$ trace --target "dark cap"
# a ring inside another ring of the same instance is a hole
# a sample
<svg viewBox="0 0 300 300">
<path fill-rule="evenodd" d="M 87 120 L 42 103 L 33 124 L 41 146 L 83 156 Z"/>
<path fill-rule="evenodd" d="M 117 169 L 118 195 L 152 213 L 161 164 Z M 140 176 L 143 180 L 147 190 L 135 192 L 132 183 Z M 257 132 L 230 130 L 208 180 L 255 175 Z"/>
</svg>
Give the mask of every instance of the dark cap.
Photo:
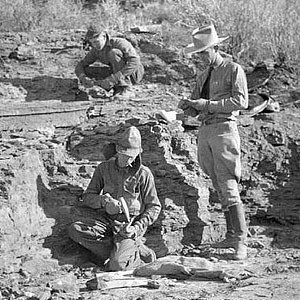
<svg viewBox="0 0 300 300">
<path fill-rule="evenodd" d="M 101 29 L 100 31 L 98 27 L 94 25 L 90 25 L 85 36 L 85 41 L 90 41 L 88 40 L 98 37 L 101 33 Z"/>
</svg>

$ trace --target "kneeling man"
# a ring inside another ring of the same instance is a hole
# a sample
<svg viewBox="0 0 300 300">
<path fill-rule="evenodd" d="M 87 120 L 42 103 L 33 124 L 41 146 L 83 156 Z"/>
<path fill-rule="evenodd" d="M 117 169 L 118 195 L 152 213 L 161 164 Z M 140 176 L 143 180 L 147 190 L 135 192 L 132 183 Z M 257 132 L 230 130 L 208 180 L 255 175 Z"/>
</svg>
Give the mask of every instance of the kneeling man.
<svg viewBox="0 0 300 300">
<path fill-rule="evenodd" d="M 101 163 L 96 169 L 90 182 L 79 204 L 81 206 L 85 206 L 94 210 L 94 217 L 82 218 L 72 224 L 69 229 L 69 234 L 72 239 L 95 254 L 100 263 L 108 260 L 107 269 L 113 271 L 133 269 L 144 263 L 153 262 L 156 258 L 155 252 L 144 244 L 144 235 L 148 227 L 156 221 L 161 210 L 161 204 L 158 198 L 156 190 L 153 176 L 149 168 L 143 165 L 141 159 L 141 136 L 139 131 L 136 127 L 132 126 L 127 128 L 116 143 L 116 155 L 110 159 Z"/>
</svg>

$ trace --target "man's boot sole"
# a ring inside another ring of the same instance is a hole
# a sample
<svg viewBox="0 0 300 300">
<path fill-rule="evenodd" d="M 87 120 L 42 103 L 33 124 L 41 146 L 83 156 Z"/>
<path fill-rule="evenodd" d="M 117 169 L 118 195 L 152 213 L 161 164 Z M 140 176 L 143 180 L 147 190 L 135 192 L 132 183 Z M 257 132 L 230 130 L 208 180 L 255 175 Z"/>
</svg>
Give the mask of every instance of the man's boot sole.
<svg viewBox="0 0 300 300">
<path fill-rule="evenodd" d="M 236 248 L 236 252 L 234 256 L 234 260 L 243 260 L 247 259 L 247 246 L 243 244 L 244 245 L 236 245 L 235 250 Z"/>
<path fill-rule="evenodd" d="M 224 249 L 235 248 L 236 246 L 236 242 L 232 241 L 227 241 L 226 239 L 218 243 L 211 245 L 212 248 L 220 249 Z"/>
</svg>

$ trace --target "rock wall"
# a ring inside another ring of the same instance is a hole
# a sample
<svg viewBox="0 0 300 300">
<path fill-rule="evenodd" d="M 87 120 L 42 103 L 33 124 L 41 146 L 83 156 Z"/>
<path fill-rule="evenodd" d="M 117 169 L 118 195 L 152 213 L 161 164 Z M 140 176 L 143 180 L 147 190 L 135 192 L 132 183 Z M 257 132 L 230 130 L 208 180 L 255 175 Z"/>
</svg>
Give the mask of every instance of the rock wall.
<svg viewBox="0 0 300 300">
<path fill-rule="evenodd" d="M 0 250 L 1 248 L 0 266 L 4 265 L 9 266 L 17 257 L 29 252 L 36 247 L 40 240 L 51 234 L 51 227 L 55 223 L 46 217 L 41 196 L 42 191 L 41 189 L 43 185 L 47 185 L 46 173 L 38 152 L 34 149 L 20 154 L 16 157 L 10 160 L 0 161 L 0 179 L 1 177 L 0 188 L 1 193 L 0 202 Z"/>
<path fill-rule="evenodd" d="M 0 122 L 1 131 L 0 136 L 0 215 L 1 263 L 10 266 L 12 261 L 26 260 L 27 252 L 38 250 L 63 262 L 62 257 L 69 255 L 72 244 L 67 236 L 67 228 L 71 221 L 71 211 L 77 200 L 78 196 L 87 185 L 97 164 L 103 160 L 102 148 L 118 131 L 121 122 L 128 122 L 139 127 L 143 138 L 143 161 L 154 173 L 159 197 L 163 205 L 163 210 L 159 218 L 147 235 L 149 245 L 154 248 L 159 256 L 181 250 L 184 244 L 206 242 L 218 239 L 224 232 L 224 219 L 209 179 L 198 167 L 196 156 L 196 140 L 197 130 L 184 131 L 179 123 L 166 124 L 154 117 L 159 110 L 175 110 L 180 97 L 190 94 L 190 88 L 195 78 L 195 69 L 186 58 L 181 57 L 176 49 L 166 47 L 157 35 L 127 33 L 125 37 L 133 43 L 141 53 L 146 72 L 143 82 L 136 89 L 137 97 L 131 101 L 119 103 L 94 99 L 95 105 L 101 104 L 101 112 L 94 119 L 86 120 L 85 110 L 73 116 L 56 111 L 54 116 L 22 116 L 19 123 L 14 116 L 4 116 Z M 284 108 L 280 113 L 260 114 L 252 118 L 241 118 L 239 127 L 241 132 L 243 173 L 240 186 L 242 198 L 246 205 L 247 217 L 250 225 L 274 222 L 278 224 L 300 224 L 299 188 L 300 129 L 299 114 L 299 92 L 289 99 L 287 83 L 291 74 L 285 70 L 280 80 L 274 75 L 266 87 L 276 91 L 278 101 L 285 93 L 287 98 L 282 100 Z M 33 48 L 33 57 L 20 52 L 13 56 L 9 55 L 20 41 L 13 39 L 14 35 L 5 33 L 1 37 L 3 42 L 1 67 L 0 101 L 6 110 L 10 104 L 15 109 L 18 100 L 21 115 L 25 112 L 22 107 L 50 103 L 62 100 L 57 106 L 74 106 L 78 89 L 73 70 L 76 63 L 84 54 L 80 40 L 86 32 L 80 31 L 41 33 L 29 49 Z M 249 88 L 254 90 L 271 77 L 269 71 L 262 75 L 252 71 L 253 76 L 248 78 Z M 32 41 L 29 35 L 20 35 L 22 43 Z"/>
<path fill-rule="evenodd" d="M 60 194 L 54 186 L 53 176 L 61 171 L 67 172 L 67 167 L 63 168 L 62 163 L 66 163 L 65 146 L 65 135 L 55 135 L 52 127 L 47 130 L 41 131 L 39 129 L 6 131 L 1 131 L 0 147 L 1 151 L 0 162 L 0 247 L 1 254 L 0 261 L 0 269 L 19 271 L 20 265 L 29 264 L 35 269 L 37 256 L 41 259 L 56 257 L 57 245 L 62 245 L 68 241 L 65 232 L 66 223 L 70 222 L 70 213 L 65 205 L 67 200 L 74 202 L 78 191 L 77 187 L 68 190 L 68 196 L 64 197 L 64 188 Z M 67 180 L 58 177 L 54 179 L 64 187 L 68 186 Z M 83 188 L 79 188 L 80 193 Z"/>
<path fill-rule="evenodd" d="M 7 145 L 5 160 L 1 161 L 1 177 L 5 178 L 1 183 L 2 196 L 1 201 L 1 248 L 5 261 L 20 254 L 24 255 L 30 249 L 48 249 L 52 257 L 61 259 L 64 250 L 70 242 L 67 235 L 67 228 L 72 221 L 71 210 L 76 205 L 77 197 L 87 185 L 97 164 L 104 159 L 101 149 L 104 144 L 110 141 L 118 132 L 121 126 L 102 126 L 90 127 L 86 126 L 73 132 L 67 141 L 67 137 L 51 134 L 43 140 L 37 132 L 25 132 L 13 135 L 7 135 L 10 139 Z M 151 228 L 147 235 L 149 245 L 154 248 L 159 256 L 178 251 L 183 247 L 183 243 L 199 243 L 204 240 L 209 240 L 218 237 L 209 235 L 214 230 L 204 228 L 210 228 L 208 206 L 209 192 L 208 188 L 209 183 L 206 177 L 200 173 L 195 157 L 196 149 L 195 135 L 183 133 L 183 127 L 178 123 L 167 125 L 152 121 L 141 125 L 137 125 L 141 132 L 143 140 L 143 152 L 142 157 L 145 164 L 150 167 L 155 177 L 158 194 L 163 206 L 163 211 L 158 220 Z M 29 139 L 39 140 L 29 152 L 28 148 L 33 146 Z M 65 152 L 68 147 L 70 156 Z"/>
<path fill-rule="evenodd" d="M 240 125 L 242 141 L 243 175 L 242 173 L 241 192 L 242 198 L 247 205 L 249 214 L 254 217 L 253 219 L 260 222 L 274 222 L 278 224 L 299 224 L 300 220 L 299 184 L 300 176 L 300 170 L 299 161 L 300 157 L 299 142 L 300 138 L 299 133 L 299 120 L 298 116 L 299 112 L 297 108 L 287 107 L 279 113 L 265 114 L 258 115 L 255 119 L 251 119 Z"/>
<path fill-rule="evenodd" d="M 72 245 L 67 235 L 67 228 L 72 221 L 71 211 L 76 203 L 78 197 L 87 186 L 97 164 L 105 159 L 102 152 L 103 145 L 114 140 L 123 124 L 102 126 L 95 120 L 90 120 L 70 130 L 54 128 L 44 131 L 31 129 L 26 131 L 2 132 L 0 168 L 0 205 L 1 265 L 8 266 L 12 260 L 16 262 L 18 257 L 27 257 L 27 252 L 39 251 L 62 262 L 70 253 L 68 249 Z M 179 251 L 187 244 L 199 244 L 216 240 L 224 234 L 225 225 L 223 215 L 209 179 L 199 168 L 196 157 L 196 142 L 197 130 L 184 131 L 179 121 L 169 124 L 156 120 L 127 119 L 127 122 L 138 127 L 142 135 L 143 150 L 142 157 L 143 161 L 153 172 L 159 197 L 164 208 L 157 222 L 152 226 L 147 234 L 147 242 L 159 256 Z M 287 109 L 283 114 L 262 114 L 254 118 L 240 119 L 240 129 L 242 141 L 242 155 L 243 171 L 241 183 L 241 196 L 246 206 L 247 218 L 251 225 L 274 222 L 278 224 L 300 224 L 299 196 L 299 121 L 295 109 Z"/>
</svg>

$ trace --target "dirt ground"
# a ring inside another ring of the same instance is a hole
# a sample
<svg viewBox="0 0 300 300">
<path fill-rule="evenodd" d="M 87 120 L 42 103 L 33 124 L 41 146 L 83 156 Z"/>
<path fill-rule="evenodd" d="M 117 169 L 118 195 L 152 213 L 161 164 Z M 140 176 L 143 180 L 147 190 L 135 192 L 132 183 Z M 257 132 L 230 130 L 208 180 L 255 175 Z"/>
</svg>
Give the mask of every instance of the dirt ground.
<svg viewBox="0 0 300 300">
<path fill-rule="evenodd" d="M 46 264 L 40 263 L 38 272 L 31 272 L 38 267 L 28 264 L 26 269 L 15 269 L 12 261 L 11 267 L 0 271 L 0 299 L 101 299 L 105 300 L 122 299 L 130 300 L 181 299 L 195 300 L 206 299 L 222 300 L 249 299 L 277 299 L 300 300 L 300 223 L 296 216 L 294 221 L 285 219 L 283 213 L 281 218 L 271 218 L 266 215 L 253 217 L 250 222 L 249 231 L 249 258 L 244 262 L 230 261 L 231 253 L 214 250 L 207 245 L 186 245 L 177 255 L 204 257 L 213 262 L 225 262 L 233 268 L 239 268 L 243 270 L 239 278 L 225 281 L 194 278 L 181 275 L 157 278 L 161 286 L 157 289 L 145 287 L 116 289 L 101 291 L 91 291 L 86 289 L 86 282 L 102 269 L 86 261 L 80 267 L 70 263 L 58 264 L 55 258 L 48 259 Z M 80 42 L 83 32 L 79 30 L 70 32 L 59 32 L 11 35 L 13 34 L 1 34 L 0 63 L 1 104 L 9 104 L 15 101 L 45 101 L 61 99 L 65 101 L 78 101 L 80 95 L 74 73 L 74 67 L 79 58 L 84 54 Z M 176 55 L 163 49 L 157 50 L 157 44 L 140 43 L 144 55 L 143 60 L 146 67 L 146 75 L 141 85 L 135 87 L 136 99 L 119 105 L 113 119 L 100 120 L 95 119 L 88 122 L 100 122 L 111 125 L 132 118 L 154 118 L 158 110 L 177 110 L 178 97 L 188 95 L 193 81 L 193 71 L 177 59 Z M 283 69 L 278 74 L 277 81 L 273 81 L 268 85 L 263 85 L 282 106 L 281 113 L 285 115 L 286 127 L 293 131 L 293 124 L 299 124 L 300 107 L 296 105 L 300 97 L 297 93 L 292 95 L 288 92 L 299 89 L 299 83 L 296 75 Z M 295 215 L 299 215 L 300 200 L 293 185 L 292 189 Z M 266 78 L 263 73 L 251 77 L 251 86 L 254 87 L 262 83 Z M 74 245 L 64 251 L 70 251 L 74 258 L 82 249 Z M 1 146 L 6 149 L 6 137 L 9 133 L 2 134 Z M 169 62 L 166 68 L 161 62 L 162 58 Z M 245 194 L 245 200 L 249 199 L 252 194 Z M 59 131 L 68 131 L 70 128 L 60 128 Z M 299 178 L 299 164 L 296 171 L 298 175 L 294 178 Z M 36 148 L 32 144 L 28 149 L 32 149 Z"/>
</svg>

